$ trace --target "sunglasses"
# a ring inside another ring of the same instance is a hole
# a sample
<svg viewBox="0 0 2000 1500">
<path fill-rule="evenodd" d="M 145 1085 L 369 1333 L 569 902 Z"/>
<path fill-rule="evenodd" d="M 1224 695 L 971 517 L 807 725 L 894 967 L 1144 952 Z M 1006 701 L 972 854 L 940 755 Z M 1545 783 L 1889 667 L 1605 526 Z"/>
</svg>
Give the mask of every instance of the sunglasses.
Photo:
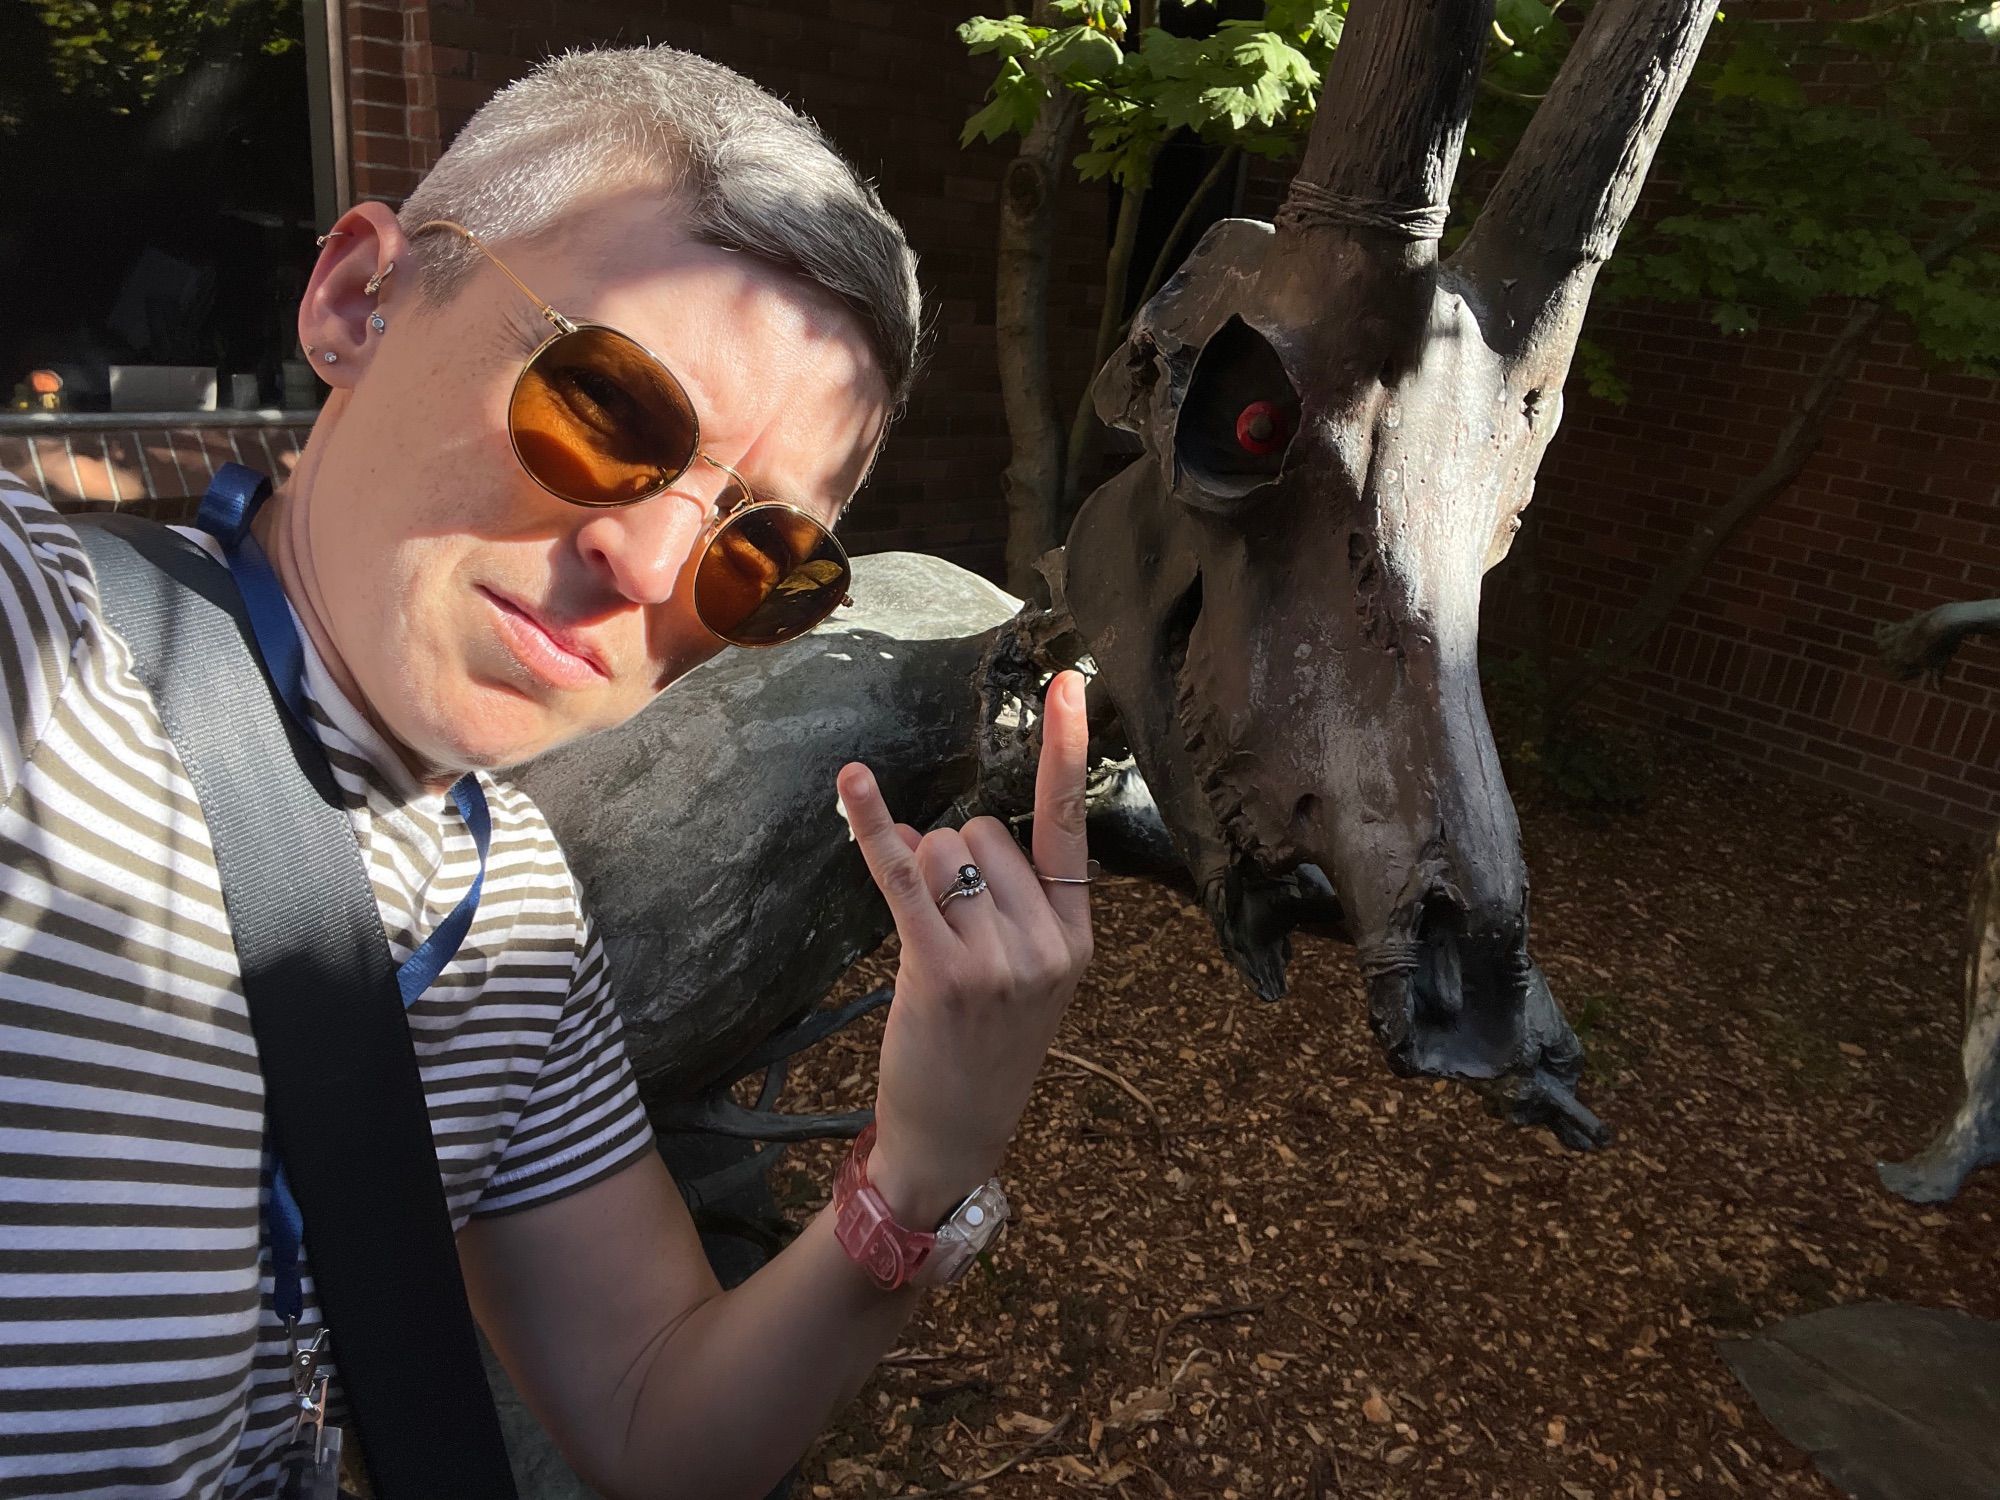
<svg viewBox="0 0 2000 1500">
<path fill-rule="evenodd" d="M 541 488 L 574 505 L 601 509 L 635 504 L 665 491 L 699 462 L 716 469 L 725 479 L 695 570 L 693 604 L 703 626 L 728 645 L 770 647 L 802 636 L 850 599 L 852 568 L 846 552 L 828 529 L 803 508 L 758 498 L 737 471 L 702 450 L 699 418 L 684 386 L 658 357 L 626 334 L 600 324 L 573 322 L 540 298 L 470 230 L 453 221 L 432 219 L 412 232 L 448 229 L 463 237 L 533 301 L 555 332 L 532 351 L 516 379 L 508 406 L 508 428 L 516 459 Z"/>
</svg>

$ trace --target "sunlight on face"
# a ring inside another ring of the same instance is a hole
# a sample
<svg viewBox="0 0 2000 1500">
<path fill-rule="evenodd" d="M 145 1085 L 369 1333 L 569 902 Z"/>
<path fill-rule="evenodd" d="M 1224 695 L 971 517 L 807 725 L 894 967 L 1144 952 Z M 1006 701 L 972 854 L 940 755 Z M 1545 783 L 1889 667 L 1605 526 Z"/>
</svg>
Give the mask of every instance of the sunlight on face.
<svg viewBox="0 0 2000 1500">
<path fill-rule="evenodd" d="M 524 360 L 552 332 L 527 296 L 485 266 L 450 306 L 423 314 L 406 288 L 399 307 L 382 307 L 392 331 L 370 344 L 366 365 L 321 415 L 296 534 L 310 607 L 368 712 L 418 763 L 443 768 L 513 764 L 578 735 L 625 721 L 671 681 L 721 648 L 693 613 L 694 562 L 725 475 L 697 463 L 661 493 L 620 509 L 589 509 L 565 503 L 529 477 L 516 456 L 506 420 Z M 786 500 L 831 525 L 863 474 L 887 422 L 888 396 L 859 317 L 829 294 L 752 257 L 675 238 L 656 197 L 630 194 L 580 214 L 557 237 L 493 246 L 531 288 L 574 321 L 607 324 L 654 352 L 681 381 L 700 421 L 702 449 L 741 473 L 758 498 Z"/>
</svg>

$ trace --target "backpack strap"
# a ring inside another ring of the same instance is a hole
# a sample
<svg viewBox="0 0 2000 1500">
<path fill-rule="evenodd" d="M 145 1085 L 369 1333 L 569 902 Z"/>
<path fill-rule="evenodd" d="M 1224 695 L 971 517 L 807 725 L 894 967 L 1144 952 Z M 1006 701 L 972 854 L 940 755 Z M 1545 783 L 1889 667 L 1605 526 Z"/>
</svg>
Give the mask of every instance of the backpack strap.
<svg viewBox="0 0 2000 1500">
<path fill-rule="evenodd" d="M 513 1500 L 516 1494 L 465 1291 L 418 1066 L 381 917 L 359 846 L 321 746 L 286 714 L 262 663 L 233 578 L 196 544 L 166 527 L 124 514 L 96 514 L 71 518 L 95 572 L 106 618 L 122 638 L 196 789 L 214 849 L 265 1084 L 268 1129 L 303 1212 L 312 1275 L 331 1336 L 341 1386 L 378 1500 Z"/>
</svg>

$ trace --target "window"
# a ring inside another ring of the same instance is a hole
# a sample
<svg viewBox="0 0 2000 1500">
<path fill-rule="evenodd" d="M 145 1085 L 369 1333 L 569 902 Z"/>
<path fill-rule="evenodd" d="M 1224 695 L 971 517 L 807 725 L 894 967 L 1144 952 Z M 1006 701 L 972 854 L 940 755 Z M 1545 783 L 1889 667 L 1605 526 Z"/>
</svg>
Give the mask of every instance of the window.
<svg viewBox="0 0 2000 1500">
<path fill-rule="evenodd" d="M 316 171 L 322 203 L 328 202 L 324 124 L 316 132 L 314 110 L 326 108 L 324 7 L 301 0 L 168 0 L 142 7 L 85 4 L 77 0 L 20 0 L 0 6 L 0 409 L 33 369 L 55 370 L 69 410 L 110 410 L 113 366 L 181 366 L 213 371 L 217 405 L 232 405 L 233 375 L 254 379 L 256 406 L 281 404 L 284 361 L 297 359 L 294 315 L 316 254 Z M 130 409 L 134 390 L 172 390 L 173 380 L 124 375 L 120 405 Z"/>
</svg>

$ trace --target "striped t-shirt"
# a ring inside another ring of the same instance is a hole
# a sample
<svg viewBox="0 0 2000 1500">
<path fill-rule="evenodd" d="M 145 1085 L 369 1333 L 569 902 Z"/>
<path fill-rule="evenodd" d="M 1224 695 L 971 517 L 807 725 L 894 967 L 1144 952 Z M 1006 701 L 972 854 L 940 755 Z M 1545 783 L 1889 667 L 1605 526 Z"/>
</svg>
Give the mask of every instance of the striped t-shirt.
<svg viewBox="0 0 2000 1500">
<path fill-rule="evenodd" d="M 209 837 L 192 786 L 120 639 L 107 627 L 76 535 L 46 503 L 0 471 L 0 1063 L 0 1496 L 261 1497 L 272 1495 L 289 1426 L 285 1336 L 275 1315 L 261 1191 L 265 1096 Z M 562 854 L 538 810 L 520 791 L 483 777 L 494 829 L 478 918 L 450 966 L 408 1012 L 453 1224 L 552 1200 L 607 1176 L 650 1149 L 651 1137 L 624 1051 L 603 957 Z M 307 640 L 307 689 L 316 728 L 344 794 L 398 964 L 456 906 L 478 866 L 471 836 L 444 794 L 424 790 L 334 684 Z M 307 1223 L 305 1332 L 317 1328 Z M 336 1393 L 339 1329 L 330 1330 Z"/>
</svg>

